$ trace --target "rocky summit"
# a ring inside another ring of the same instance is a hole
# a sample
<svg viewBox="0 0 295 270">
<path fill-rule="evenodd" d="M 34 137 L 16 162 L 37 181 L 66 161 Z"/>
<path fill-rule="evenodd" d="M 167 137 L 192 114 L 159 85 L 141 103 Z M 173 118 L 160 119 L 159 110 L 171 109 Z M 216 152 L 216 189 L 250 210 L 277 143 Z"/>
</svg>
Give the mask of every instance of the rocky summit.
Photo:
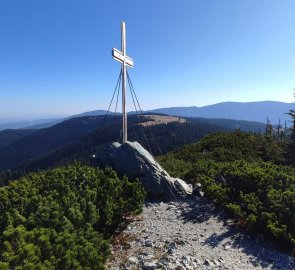
<svg viewBox="0 0 295 270">
<path fill-rule="evenodd" d="M 95 158 L 98 166 L 105 167 L 112 167 L 119 175 L 125 175 L 131 179 L 134 179 L 138 178 L 144 187 L 149 197 L 154 197 L 166 201 L 179 198 L 180 197 L 184 197 L 192 194 L 192 187 L 179 178 L 173 178 L 156 162 L 152 155 L 137 142 L 128 142 L 121 144 L 117 142 L 103 145 L 96 149 Z"/>
<path fill-rule="evenodd" d="M 108 270 L 137 270 L 141 269 L 146 270 L 158 269 L 173 270 L 236 270 L 240 269 L 247 270 L 257 269 L 280 270 L 295 270 L 295 261 L 293 257 L 288 255 L 279 249 L 275 245 L 268 242 L 259 235 L 250 234 L 242 230 L 228 217 L 226 213 L 217 209 L 203 197 L 197 197 L 180 201 L 160 202 L 147 202 L 141 216 L 136 217 L 123 232 L 113 238 L 112 245 L 112 255 L 108 263 Z"/>
</svg>

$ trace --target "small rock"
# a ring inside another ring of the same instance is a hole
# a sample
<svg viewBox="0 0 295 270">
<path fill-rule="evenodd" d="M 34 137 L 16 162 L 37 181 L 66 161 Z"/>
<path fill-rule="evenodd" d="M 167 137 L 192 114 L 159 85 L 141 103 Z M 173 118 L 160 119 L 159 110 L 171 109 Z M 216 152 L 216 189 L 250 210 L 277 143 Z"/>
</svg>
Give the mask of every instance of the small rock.
<svg viewBox="0 0 295 270">
<path fill-rule="evenodd" d="M 114 250 L 112 245 L 110 249 L 111 255 L 114 255 Z"/>
<path fill-rule="evenodd" d="M 197 263 L 193 262 L 191 262 L 192 266 L 197 267 Z"/>
<path fill-rule="evenodd" d="M 217 266 L 221 265 L 220 264 L 219 261 L 215 259 L 214 261 L 213 259 L 213 263 Z"/>
<path fill-rule="evenodd" d="M 199 259 L 195 259 L 193 260 L 196 264 L 201 265 L 202 263 Z"/>
<path fill-rule="evenodd" d="M 202 184 L 201 183 L 197 183 L 196 186 L 198 188 L 202 188 Z"/>
<path fill-rule="evenodd" d="M 230 245 L 228 245 L 224 246 L 225 251 L 226 250 L 229 250 L 230 249 Z"/>
<path fill-rule="evenodd" d="M 224 221 L 224 224 L 228 226 L 230 226 L 234 224 L 233 220 L 228 219 Z"/>
<path fill-rule="evenodd" d="M 211 266 L 215 266 L 214 263 L 207 259 L 205 259 L 204 264 L 205 265 Z"/>
<path fill-rule="evenodd" d="M 146 264 L 145 262 L 142 268 L 144 270 L 153 270 L 158 268 L 158 264 L 157 266 L 156 262 L 147 262 Z"/>
<path fill-rule="evenodd" d="M 126 264 L 127 268 L 129 266 L 136 266 L 138 263 L 139 262 L 137 258 L 135 257 L 130 257 L 127 262 Z"/>
<path fill-rule="evenodd" d="M 230 243 L 225 243 L 223 246 L 225 250 L 227 250 L 231 248 L 231 247 Z"/>
<path fill-rule="evenodd" d="M 145 246 L 148 247 L 153 247 L 154 245 L 152 241 L 151 240 L 147 240 L 145 243 Z"/>
<path fill-rule="evenodd" d="M 145 251 L 143 254 L 142 252 L 139 256 L 141 260 L 150 260 L 154 258 L 154 255 L 146 253 Z"/>
<path fill-rule="evenodd" d="M 168 254 L 173 255 L 174 255 L 174 253 L 175 249 L 169 248 L 168 250 Z"/>
<path fill-rule="evenodd" d="M 190 256 L 183 256 L 182 259 L 182 261 L 181 261 L 183 265 L 187 266 L 191 261 L 191 260 Z"/>
</svg>

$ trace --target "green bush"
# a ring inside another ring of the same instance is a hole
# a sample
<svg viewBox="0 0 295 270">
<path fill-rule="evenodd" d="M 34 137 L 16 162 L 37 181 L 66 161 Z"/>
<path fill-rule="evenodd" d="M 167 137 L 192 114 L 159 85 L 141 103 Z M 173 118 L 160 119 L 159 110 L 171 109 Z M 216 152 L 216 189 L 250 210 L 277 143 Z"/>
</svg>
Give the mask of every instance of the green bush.
<svg viewBox="0 0 295 270">
<path fill-rule="evenodd" d="M 223 162 L 217 163 L 212 167 L 212 162 L 208 162 L 206 167 L 203 161 L 197 162 L 189 173 L 190 182 L 193 184 L 199 182 L 203 183 L 205 195 L 209 197 L 212 201 L 218 204 L 226 205 L 237 217 L 242 218 L 248 223 L 248 227 L 259 229 L 271 234 L 277 239 L 284 242 L 286 241 L 291 245 L 295 245 L 295 169 L 290 167 L 282 166 L 264 162 L 251 162 L 240 160 L 232 162 Z M 271 215 L 264 215 L 268 213 Z"/>
<path fill-rule="evenodd" d="M 75 164 L 68 167 L 55 169 L 44 172 L 30 174 L 6 187 L 0 188 L 0 269 L 104 269 L 104 265 L 109 254 L 109 238 L 122 220 L 124 214 L 139 213 L 142 209 L 145 193 L 139 182 L 130 183 L 126 177 L 119 179 L 115 172 L 110 169 L 102 170 Z"/>
</svg>

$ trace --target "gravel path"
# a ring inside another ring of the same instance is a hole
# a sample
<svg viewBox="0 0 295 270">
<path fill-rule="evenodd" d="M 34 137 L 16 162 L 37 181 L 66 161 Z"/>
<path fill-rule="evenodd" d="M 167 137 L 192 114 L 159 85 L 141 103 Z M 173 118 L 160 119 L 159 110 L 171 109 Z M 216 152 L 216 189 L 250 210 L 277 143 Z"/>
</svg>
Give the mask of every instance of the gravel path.
<svg viewBox="0 0 295 270">
<path fill-rule="evenodd" d="M 209 203 L 203 198 L 196 198 L 181 202 L 159 203 L 146 203 L 143 213 L 134 221 L 130 223 L 125 231 L 113 241 L 113 254 L 108 263 L 108 268 L 112 270 L 125 269 L 174 269 L 178 270 L 189 269 L 273 269 L 295 270 L 295 262 L 294 258 L 289 256 L 263 240 L 259 237 L 247 234 L 236 227 L 231 220 L 227 218 L 225 214 L 218 211 Z"/>
</svg>

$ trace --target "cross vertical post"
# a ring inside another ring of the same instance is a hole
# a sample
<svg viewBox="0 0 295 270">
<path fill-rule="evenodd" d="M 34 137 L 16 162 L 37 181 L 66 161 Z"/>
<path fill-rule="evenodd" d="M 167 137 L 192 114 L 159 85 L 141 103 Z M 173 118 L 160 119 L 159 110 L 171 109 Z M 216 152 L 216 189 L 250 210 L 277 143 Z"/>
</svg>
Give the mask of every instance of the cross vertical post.
<svg viewBox="0 0 295 270">
<path fill-rule="evenodd" d="M 126 102 L 126 59 L 124 56 L 124 60 L 122 63 L 122 104 L 123 124 L 123 143 L 126 143 L 127 141 L 127 121 Z M 125 57 L 126 53 L 126 39 L 125 24 L 126 23 L 122 22 L 121 27 L 122 38 L 121 43 L 121 51 Z"/>
<path fill-rule="evenodd" d="M 129 67 L 133 67 L 133 61 L 131 58 L 127 56 L 126 51 L 126 32 L 125 23 L 126 22 L 122 21 L 121 26 L 121 51 L 118 50 L 114 48 L 112 50 L 112 55 L 115 60 L 119 61 L 122 65 L 122 104 L 123 124 L 123 143 L 127 143 L 127 122 L 126 101 L 126 78 L 127 66 Z"/>
</svg>

